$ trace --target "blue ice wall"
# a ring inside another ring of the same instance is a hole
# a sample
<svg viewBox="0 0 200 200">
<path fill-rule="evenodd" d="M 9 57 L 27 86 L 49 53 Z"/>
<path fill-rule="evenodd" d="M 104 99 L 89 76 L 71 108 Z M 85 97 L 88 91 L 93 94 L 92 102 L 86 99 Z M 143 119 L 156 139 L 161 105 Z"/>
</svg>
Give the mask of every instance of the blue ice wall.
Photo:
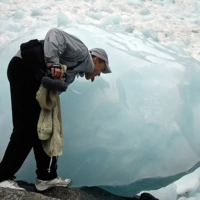
<svg viewBox="0 0 200 200">
<path fill-rule="evenodd" d="M 154 41 L 132 34 L 107 32 L 99 28 L 87 25 L 74 25 L 64 30 L 79 37 L 89 48 L 98 47 L 106 49 L 109 56 L 110 63 L 113 73 L 101 76 L 91 83 L 83 78 L 78 78 L 68 89 L 66 93 L 61 94 L 62 109 L 64 128 L 64 145 L 63 154 L 59 159 L 59 176 L 73 179 L 73 186 L 111 186 L 110 191 L 127 196 L 133 195 L 136 191 L 130 188 L 128 193 L 125 187 L 137 188 L 137 192 L 146 189 L 156 189 L 172 182 L 192 168 L 197 168 L 200 157 L 200 128 L 199 124 L 200 114 L 200 63 L 182 50 L 175 46 L 165 47 Z M 0 157 L 2 157 L 12 129 L 12 124 L 10 106 L 9 86 L 6 77 L 6 68 L 9 61 L 19 48 L 20 43 L 33 38 L 43 38 L 48 30 L 34 30 L 8 44 L 0 53 L 1 66 L 0 83 L 0 124 L 1 130 Z M 35 166 L 33 153 L 31 154 L 18 174 L 17 178 L 32 182 L 35 178 Z M 155 184 L 145 185 L 144 180 L 153 180 Z M 112 186 L 120 187 L 119 192 L 114 191 Z"/>
</svg>

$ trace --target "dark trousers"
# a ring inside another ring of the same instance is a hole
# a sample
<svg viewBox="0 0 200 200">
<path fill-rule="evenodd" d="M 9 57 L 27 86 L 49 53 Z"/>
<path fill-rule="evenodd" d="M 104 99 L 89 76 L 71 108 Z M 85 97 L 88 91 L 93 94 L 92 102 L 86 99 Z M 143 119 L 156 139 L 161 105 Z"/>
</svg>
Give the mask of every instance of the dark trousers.
<svg viewBox="0 0 200 200">
<path fill-rule="evenodd" d="M 6 180 L 10 179 L 14 179 L 15 173 L 19 170 L 32 148 L 33 148 L 37 166 L 36 174 L 38 179 L 45 180 L 49 180 L 53 179 L 57 177 L 57 162 L 56 157 L 53 157 L 50 173 L 47 169 L 49 168 L 51 158 L 45 153 L 43 149 L 41 140 L 39 140 L 37 132 L 37 125 L 39 117 L 40 111 L 40 107 L 36 99 L 36 92 L 38 91 L 40 84 L 36 79 L 33 73 L 29 70 L 29 66 L 25 64 L 23 60 L 17 57 L 13 57 L 9 64 L 7 73 L 10 84 L 11 100 L 12 107 L 13 127 L 13 131 L 11 135 L 9 144 L 8 145 L 3 158 L 0 164 L 0 182 Z"/>
</svg>

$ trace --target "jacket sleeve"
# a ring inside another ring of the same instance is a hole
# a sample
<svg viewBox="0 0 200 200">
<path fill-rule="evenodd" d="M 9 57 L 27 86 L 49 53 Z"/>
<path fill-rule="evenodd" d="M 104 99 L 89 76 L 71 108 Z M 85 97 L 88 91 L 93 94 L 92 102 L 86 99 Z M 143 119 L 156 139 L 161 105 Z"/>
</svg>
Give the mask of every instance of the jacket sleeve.
<svg viewBox="0 0 200 200">
<path fill-rule="evenodd" d="M 54 28 L 52 29 L 51 29 L 47 32 L 44 43 L 44 50 L 45 60 L 46 62 L 50 62 L 59 63 L 59 56 L 64 52 L 67 47 L 67 43 L 66 39 L 63 34 L 61 30 Z"/>
<path fill-rule="evenodd" d="M 64 31 L 61 30 L 56 28 L 53 28 L 48 31 L 45 38 L 44 45 L 44 50 L 45 60 L 46 62 L 50 62 L 59 63 L 59 59 L 60 57 L 65 60 L 72 61 L 82 61 L 87 56 L 88 52 L 87 48 L 82 41 L 75 36 L 69 34 Z"/>
</svg>

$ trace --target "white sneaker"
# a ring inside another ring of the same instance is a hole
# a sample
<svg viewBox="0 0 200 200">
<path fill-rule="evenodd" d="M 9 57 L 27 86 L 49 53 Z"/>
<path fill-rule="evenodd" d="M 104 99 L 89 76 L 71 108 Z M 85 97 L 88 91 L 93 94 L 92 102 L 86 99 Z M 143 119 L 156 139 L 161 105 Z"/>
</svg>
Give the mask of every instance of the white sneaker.
<svg viewBox="0 0 200 200">
<path fill-rule="evenodd" d="M 19 185 L 15 182 L 12 180 L 7 180 L 0 182 L 0 187 L 3 188 L 15 189 L 20 190 L 26 190 L 23 188 L 19 187 Z"/>
<path fill-rule="evenodd" d="M 49 180 L 45 181 L 37 179 L 36 180 L 35 186 L 38 191 L 43 191 L 51 188 L 57 186 L 66 187 L 70 185 L 71 185 L 72 181 L 69 179 L 65 179 L 65 180 L 59 177 L 56 178 L 51 180 Z"/>
</svg>

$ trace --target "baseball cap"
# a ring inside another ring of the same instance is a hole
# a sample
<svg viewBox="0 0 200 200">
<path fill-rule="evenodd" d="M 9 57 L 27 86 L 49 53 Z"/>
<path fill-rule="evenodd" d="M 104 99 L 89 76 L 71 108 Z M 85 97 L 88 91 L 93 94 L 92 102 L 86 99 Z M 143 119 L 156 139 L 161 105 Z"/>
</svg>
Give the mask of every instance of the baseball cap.
<svg viewBox="0 0 200 200">
<path fill-rule="evenodd" d="M 104 71 L 101 73 L 110 73 L 112 72 L 109 66 L 109 63 L 107 53 L 105 52 L 106 51 L 100 48 L 94 48 L 90 50 L 91 55 L 95 56 L 103 60 L 104 61 L 106 66 Z"/>
</svg>

